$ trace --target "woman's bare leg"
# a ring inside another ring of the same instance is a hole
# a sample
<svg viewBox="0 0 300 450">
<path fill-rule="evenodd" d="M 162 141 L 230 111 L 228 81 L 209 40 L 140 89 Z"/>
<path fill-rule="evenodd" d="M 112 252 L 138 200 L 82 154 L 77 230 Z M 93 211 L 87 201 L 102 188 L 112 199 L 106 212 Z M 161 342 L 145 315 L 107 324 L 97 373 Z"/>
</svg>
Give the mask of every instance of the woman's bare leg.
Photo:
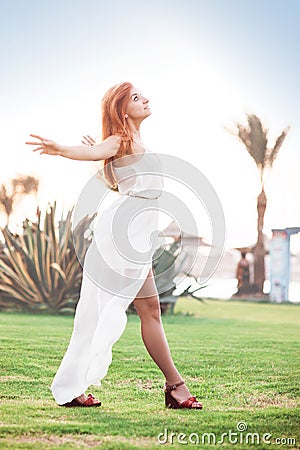
<svg viewBox="0 0 300 450">
<path fill-rule="evenodd" d="M 161 319 L 161 314 L 158 294 L 153 277 L 153 273 L 151 269 L 145 282 L 134 301 L 134 305 L 141 320 L 141 332 L 143 341 L 148 352 L 154 361 L 163 373 L 168 384 L 174 384 L 182 380 L 182 378 L 174 364 L 166 337 Z M 172 396 L 181 403 L 192 395 L 186 386 L 187 385 L 182 385 L 172 391 Z M 148 296 L 142 297 L 143 294 Z"/>
</svg>

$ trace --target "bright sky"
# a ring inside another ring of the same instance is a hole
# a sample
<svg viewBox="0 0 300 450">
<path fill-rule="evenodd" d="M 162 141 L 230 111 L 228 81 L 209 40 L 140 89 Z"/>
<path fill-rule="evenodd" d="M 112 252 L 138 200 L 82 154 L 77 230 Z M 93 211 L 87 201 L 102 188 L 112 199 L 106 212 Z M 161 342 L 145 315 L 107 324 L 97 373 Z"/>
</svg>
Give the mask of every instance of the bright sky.
<svg viewBox="0 0 300 450">
<path fill-rule="evenodd" d="M 223 205 L 226 220 L 227 248 L 255 243 L 256 237 L 256 198 L 260 190 L 258 173 L 254 162 L 237 139 L 226 131 L 237 121 L 244 121 L 246 112 L 257 114 L 270 131 L 271 144 L 288 124 L 292 127 L 266 184 L 268 204 L 265 220 L 265 232 L 270 235 L 271 228 L 300 226 L 299 192 L 300 140 L 299 84 L 300 74 L 299 36 L 300 4 L 298 0 L 154 0 L 150 1 L 54 0 L 12 0 L 0 3 L 1 109 L 0 114 L 2 155 L 0 173 L 1 184 L 17 174 L 33 174 L 41 179 L 40 202 L 42 206 L 55 199 L 65 208 L 72 206 L 85 183 L 96 167 L 93 163 L 35 154 L 24 144 L 30 133 L 37 133 L 68 145 L 79 144 L 82 135 L 88 133 L 94 136 L 100 133 L 100 101 L 107 89 L 115 83 L 129 80 L 149 98 L 153 115 L 142 124 L 143 140 L 151 150 L 184 158 L 200 169 L 212 183 Z M 209 234 L 206 218 L 199 217 L 199 234 L 205 237 Z M 31 215 L 28 201 L 17 212 Z M 194 203 L 191 207 L 203 214 L 199 205 Z M 295 245 L 300 251 L 299 238 Z"/>
</svg>

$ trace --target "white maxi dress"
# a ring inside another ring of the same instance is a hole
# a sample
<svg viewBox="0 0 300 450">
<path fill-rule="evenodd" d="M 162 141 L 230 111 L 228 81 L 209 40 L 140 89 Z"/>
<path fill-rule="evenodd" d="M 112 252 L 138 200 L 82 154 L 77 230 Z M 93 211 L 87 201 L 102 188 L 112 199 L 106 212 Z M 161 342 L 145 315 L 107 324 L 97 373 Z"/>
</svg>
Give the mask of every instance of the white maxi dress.
<svg viewBox="0 0 300 450">
<path fill-rule="evenodd" d="M 135 298 L 152 296 L 157 291 L 154 279 L 148 276 L 152 265 L 152 256 L 158 245 L 158 232 L 159 198 L 162 194 L 163 182 L 160 159 L 158 155 L 147 149 L 144 154 L 134 155 L 134 162 L 121 167 L 113 166 L 118 182 L 119 197 L 100 214 L 94 229 L 93 239 L 85 255 L 80 296 L 75 312 L 73 330 L 68 347 L 51 385 L 52 394 L 58 404 L 63 404 L 81 395 L 92 385 L 101 386 L 101 380 L 107 373 L 112 360 L 112 345 L 123 335 L 127 322 L 126 309 Z"/>
</svg>

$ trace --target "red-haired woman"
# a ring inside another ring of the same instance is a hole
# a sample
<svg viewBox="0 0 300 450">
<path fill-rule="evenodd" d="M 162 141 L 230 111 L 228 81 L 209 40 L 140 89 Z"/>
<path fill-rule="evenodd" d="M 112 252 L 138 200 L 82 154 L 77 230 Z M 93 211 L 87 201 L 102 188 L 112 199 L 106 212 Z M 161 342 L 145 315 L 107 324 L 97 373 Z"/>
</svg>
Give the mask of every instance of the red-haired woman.
<svg viewBox="0 0 300 450">
<path fill-rule="evenodd" d="M 106 374 L 112 359 L 112 346 L 121 336 L 125 328 L 127 319 L 126 310 L 132 300 L 140 318 L 142 338 L 148 352 L 165 376 L 164 390 L 166 408 L 180 408 L 201 409 L 202 405 L 190 392 L 181 377 L 173 362 L 162 324 L 159 297 L 152 270 L 153 249 L 144 264 L 139 264 L 131 257 L 129 246 L 125 247 L 125 255 L 115 250 L 117 240 L 122 246 L 128 238 L 144 255 L 145 245 L 152 231 L 157 229 L 157 196 L 153 196 L 153 190 L 160 192 L 163 185 L 162 177 L 145 174 L 150 165 L 152 170 L 157 162 L 156 155 L 144 146 L 140 136 L 140 126 L 143 120 L 151 115 L 149 101 L 131 83 L 125 82 L 112 87 L 104 96 L 102 102 L 102 143 L 96 143 L 87 136 L 83 142 L 90 145 L 65 146 L 40 136 L 31 134 L 37 140 L 26 144 L 37 145 L 32 151 L 40 151 L 40 154 L 57 155 L 76 160 L 84 160 L 103 161 L 103 174 L 110 188 L 120 193 L 120 197 L 101 214 L 90 246 L 86 254 L 80 296 L 75 312 L 73 333 L 67 350 L 51 385 L 52 394 L 60 406 L 100 406 L 101 402 L 91 394 L 86 397 L 85 390 L 91 385 L 101 386 L 100 381 Z M 121 238 L 126 222 L 137 215 L 136 221 L 128 236 Z M 114 236 L 111 230 L 116 216 L 121 218 Z M 109 275 L 99 280 L 102 273 Z M 140 215 L 135 214 L 143 210 Z"/>
</svg>

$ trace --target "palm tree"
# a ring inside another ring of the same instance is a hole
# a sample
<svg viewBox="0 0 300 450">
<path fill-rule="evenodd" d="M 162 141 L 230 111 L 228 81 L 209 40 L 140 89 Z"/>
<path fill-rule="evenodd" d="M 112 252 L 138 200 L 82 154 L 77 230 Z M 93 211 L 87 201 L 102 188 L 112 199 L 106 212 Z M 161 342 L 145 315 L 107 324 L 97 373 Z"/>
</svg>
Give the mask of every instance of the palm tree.
<svg viewBox="0 0 300 450">
<path fill-rule="evenodd" d="M 258 215 L 257 224 L 257 242 L 254 251 L 254 284 L 257 285 L 258 292 L 263 293 L 263 287 L 265 279 L 265 252 L 263 234 L 264 216 L 267 204 L 267 199 L 264 188 L 264 183 L 265 169 L 271 169 L 281 147 L 291 126 L 286 127 L 277 138 L 273 147 L 269 147 L 268 136 L 268 130 L 264 128 L 260 119 L 255 114 L 247 114 L 247 120 L 248 122 L 246 126 L 240 123 L 236 123 L 237 129 L 236 135 L 244 145 L 248 152 L 254 160 L 259 171 L 261 186 L 261 191 L 257 198 L 257 211 Z"/>
<path fill-rule="evenodd" d="M 10 181 L 10 189 L 7 188 L 7 185 L 3 184 L 0 187 L 0 209 L 6 214 L 7 220 L 7 226 L 9 223 L 9 219 L 13 211 L 15 204 L 16 200 L 21 198 L 29 194 L 33 193 L 37 193 L 39 185 L 39 180 L 32 176 L 28 175 L 22 176 L 20 175 Z"/>
</svg>

